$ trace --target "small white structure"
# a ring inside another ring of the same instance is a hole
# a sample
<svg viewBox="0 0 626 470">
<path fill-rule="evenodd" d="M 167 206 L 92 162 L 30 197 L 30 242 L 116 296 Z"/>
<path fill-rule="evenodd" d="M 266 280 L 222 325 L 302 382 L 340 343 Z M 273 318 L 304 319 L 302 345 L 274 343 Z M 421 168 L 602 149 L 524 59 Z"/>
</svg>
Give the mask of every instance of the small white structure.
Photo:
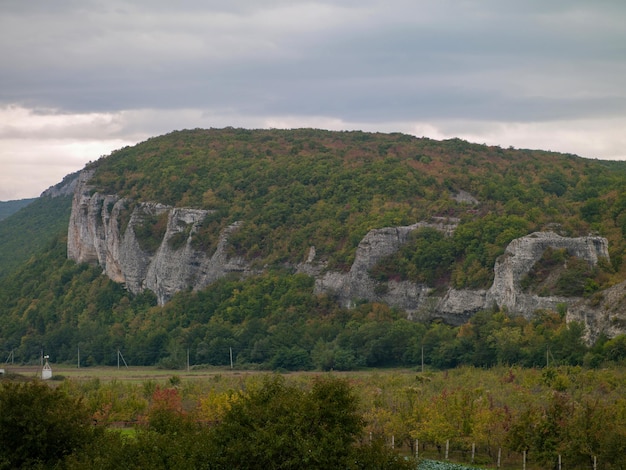
<svg viewBox="0 0 626 470">
<path fill-rule="evenodd" d="M 51 366 L 50 366 L 48 361 L 49 357 L 48 355 L 44 356 L 45 362 L 45 363 L 43 367 L 41 376 L 42 380 L 47 380 L 51 378 L 52 376 L 52 371 Z"/>
</svg>

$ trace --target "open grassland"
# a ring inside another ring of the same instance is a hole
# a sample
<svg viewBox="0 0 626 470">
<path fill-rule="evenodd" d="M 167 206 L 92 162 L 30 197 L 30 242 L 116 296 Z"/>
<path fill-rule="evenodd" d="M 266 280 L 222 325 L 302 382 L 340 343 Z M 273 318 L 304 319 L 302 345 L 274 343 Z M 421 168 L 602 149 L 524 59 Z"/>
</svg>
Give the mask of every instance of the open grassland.
<svg viewBox="0 0 626 470">
<path fill-rule="evenodd" d="M 240 375 L 248 372 L 232 371 L 223 367 L 216 367 L 186 370 L 171 370 L 161 369 L 149 366 L 109 367 L 105 366 L 76 368 L 76 366 L 60 365 L 52 365 L 53 373 L 53 382 L 67 379 L 81 381 L 87 381 L 93 379 L 98 379 L 104 382 L 111 380 L 135 382 L 151 379 L 156 380 L 166 380 L 174 375 L 178 376 L 182 379 L 197 379 L 208 378 L 216 374 L 225 374 Z M 29 377 L 41 377 L 41 366 L 5 366 L 5 371 Z"/>
</svg>

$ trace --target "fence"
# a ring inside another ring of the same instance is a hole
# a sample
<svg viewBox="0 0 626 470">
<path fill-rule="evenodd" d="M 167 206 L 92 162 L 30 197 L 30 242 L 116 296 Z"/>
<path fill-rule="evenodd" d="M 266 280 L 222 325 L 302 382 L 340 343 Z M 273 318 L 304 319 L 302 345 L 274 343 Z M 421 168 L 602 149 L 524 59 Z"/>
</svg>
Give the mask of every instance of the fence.
<svg viewBox="0 0 626 470">
<path fill-rule="evenodd" d="M 581 469 L 598 470 L 602 468 L 597 456 L 590 456 L 588 466 L 577 463 L 569 465 L 560 454 L 555 454 L 551 462 L 538 463 L 533 461 L 531 453 L 514 451 L 501 447 L 497 449 L 482 447 L 472 444 L 466 447 L 454 445 L 449 441 L 442 443 L 437 443 L 421 440 L 399 442 L 392 436 L 387 441 L 388 445 L 405 455 L 412 455 L 419 460 L 424 459 L 442 461 L 479 467 L 488 469 L 519 470 L 544 470 L 551 468 L 558 470 Z"/>
</svg>

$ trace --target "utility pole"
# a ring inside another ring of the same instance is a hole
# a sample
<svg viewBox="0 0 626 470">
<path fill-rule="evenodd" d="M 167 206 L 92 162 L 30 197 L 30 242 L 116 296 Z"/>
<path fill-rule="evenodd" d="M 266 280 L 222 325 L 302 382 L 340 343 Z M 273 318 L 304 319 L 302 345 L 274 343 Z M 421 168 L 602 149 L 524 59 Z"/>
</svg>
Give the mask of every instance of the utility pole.
<svg viewBox="0 0 626 470">
<path fill-rule="evenodd" d="M 230 354 L 230 359 L 231 371 L 233 368 L 233 360 L 232 347 L 229 348 Z"/>
<path fill-rule="evenodd" d="M 80 348 L 78 345 L 77 350 L 77 368 L 80 368 Z"/>
<path fill-rule="evenodd" d="M 120 358 L 121 358 L 126 368 L 128 368 L 128 366 L 119 348 L 117 350 L 117 364 L 118 370 L 120 367 Z"/>
</svg>

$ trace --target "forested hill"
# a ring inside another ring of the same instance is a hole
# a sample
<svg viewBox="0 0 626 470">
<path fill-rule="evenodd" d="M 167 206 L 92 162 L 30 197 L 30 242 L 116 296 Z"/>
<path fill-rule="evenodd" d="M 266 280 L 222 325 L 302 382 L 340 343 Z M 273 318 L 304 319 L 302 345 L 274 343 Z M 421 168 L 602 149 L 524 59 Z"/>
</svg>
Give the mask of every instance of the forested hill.
<svg viewBox="0 0 626 470">
<path fill-rule="evenodd" d="M 349 271 L 359 244 L 372 229 L 409 225 L 438 218 L 455 221 L 456 229 L 448 237 L 437 231 L 419 230 L 397 254 L 383 259 L 369 273 L 377 279 L 422 283 L 437 292 L 448 287 L 486 289 L 493 280 L 493 265 L 511 240 L 542 230 L 572 237 L 596 234 L 608 239 L 610 262 L 592 270 L 558 250 L 543 259 L 525 282 L 525 288 L 537 292 L 554 290 L 560 295 L 593 296 L 626 279 L 624 256 L 626 228 L 626 163 L 599 161 L 545 151 L 507 149 L 473 144 L 457 139 L 438 141 L 405 135 L 313 130 L 252 130 L 222 129 L 178 131 L 118 150 L 89 165 L 91 193 L 114 194 L 128 201 L 127 211 L 120 213 L 119 227 L 127 226 L 133 208 L 144 201 L 211 211 L 191 240 L 195 250 L 213 251 L 223 230 L 239 220 L 244 224 L 228 238 L 228 255 L 245 260 L 257 274 L 243 279 L 227 277 L 198 292 L 181 291 L 161 308 L 150 291 L 136 296 L 102 275 L 102 267 L 78 265 L 67 259 L 66 230 L 46 223 L 47 246 L 7 272 L 0 287 L 0 353 L 13 355 L 24 361 L 38 360 L 42 345 L 56 361 L 75 361 L 78 346 L 85 364 L 113 363 L 119 348 L 131 363 L 180 366 L 189 349 L 191 363 L 227 364 L 231 348 L 237 364 L 277 368 L 345 368 L 417 363 L 424 346 L 428 365 L 447 367 L 462 363 L 485 365 L 501 362 L 537 365 L 544 360 L 547 343 L 564 363 L 597 363 L 606 358 L 605 337 L 592 350 L 581 342 L 582 328 L 566 324 L 563 312 L 538 312 L 535 319 L 509 319 L 504 312 L 479 312 L 471 327 L 452 328 L 438 323 L 422 324 L 406 320 L 406 313 L 379 303 L 359 302 L 350 311 L 339 307 L 331 295 L 314 295 L 314 280 L 292 268 L 307 259 L 312 245 L 323 268 L 338 273 Z M 145 251 L 162 238 L 167 220 L 156 216 L 133 228 Z M 512 331 L 505 342 L 483 340 L 503 328 Z M 67 204 L 58 205 L 59 220 L 67 225 Z M 3 240 L 0 252 L 8 246 Z"/>
<path fill-rule="evenodd" d="M 456 256 L 457 266 L 473 264 L 476 271 L 492 269 L 495 258 L 512 238 L 548 228 L 568 236 L 580 236 L 595 232 L 609 239 L 612 257 L 619 267 L 626 233 L 626 163 L 591 160 L 552 152 L 508 149 L 473 144 L 457 139 L 438 141 L 405 135 L 313 130 L 248 130 L 227 128 L 220 130 L 195 130 L 174 132 L 116 152 L 94 163 L 94 190 L 108 194 L 116 194 L 137 201 L 152 201 L 179 207 L 205 208 L 216 211 L 207 223 L 206 239 L 233 221 L 242 220 L 247 226 L 230 240 L 237 252 L 262 264 L 303 260 L 313 244 L 319 257 L 327 259 L 331 267 L 348 267 L 359 241 L 372 228 L 407 225 L 436 216 L 460 218 L 466 246 Z M 456 196 L 468 193 L 477 205 Z"/>
<path fill-rule="evenodd" d="M 71 206 L 71 197 L 65 196 L 56 198 L 42 197 L 32 200 L 17 211 L 0 222 L 0 279 L 18 268 L 30 258 L 43 250 L 60 234 L 66 232 Z"/>
<path fill-rule="evenodd" d="M 0 201 L 0 220 L 2 220 L 26 206 L 35 200 L 33 197 L 29 199 L 25 199 L 8 201 Z"/>
</svg>

